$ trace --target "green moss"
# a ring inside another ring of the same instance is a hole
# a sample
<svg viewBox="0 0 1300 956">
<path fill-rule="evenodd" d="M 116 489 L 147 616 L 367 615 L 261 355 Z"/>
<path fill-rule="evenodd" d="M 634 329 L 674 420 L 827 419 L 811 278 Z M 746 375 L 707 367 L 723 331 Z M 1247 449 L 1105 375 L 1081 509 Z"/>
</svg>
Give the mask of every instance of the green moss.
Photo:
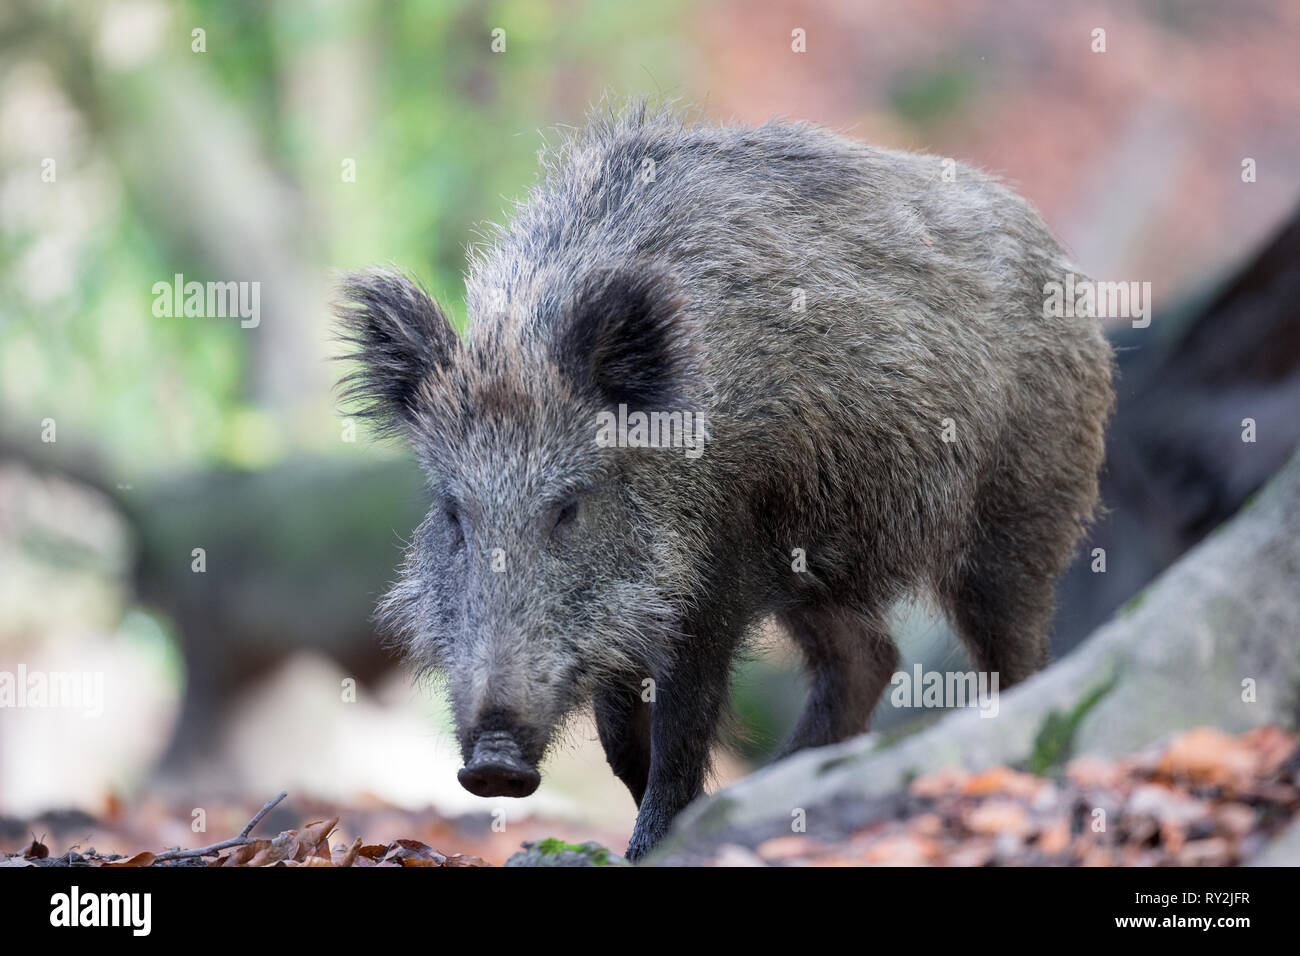
<svg viewBox="0 0 1300 956">
<path fill-rule="evenodd" d="M 1070 755 L 1075 735 L 1084 718 L 1114 687 L 1117 682 L 1117 675 L 1113 675 L 1107 680 L 1096 685 L 1087 692 L 1073 709 L 1064 713 L 1058 710 L 1051 711 L 1046 717 L 1035 739 L 1034 749 L 1024 767 L 1030 772 L 1042 776 L 1061 766 Z"/>
<path fill-rule="evenodd" d="M 1144 589 L 1127 601 L 1120 609 L 1120 616 L 1125 617 L 1132 615 L 1135 612 L 1145 603 L 1149 595 L 1149 589 Z"/>
<path fill-rule="evenodd" d="M 815 772 L 817 776 L 822 776 L 842 766 L 852 763 L 857 759 L 857 755 L 844 755 L 827 760 L 818 765 Z"/>
<path fill-rule="evenodd" d="M 594 865 L 601 866 L 610 865 L 608 849 L 593 842 L 579 845 L 566 842 L 556 838 L 546 838 L 532 845 L 540 855 L 556 855 L 566 851 L 577 853 L 586 856 Z"/>
</svg>

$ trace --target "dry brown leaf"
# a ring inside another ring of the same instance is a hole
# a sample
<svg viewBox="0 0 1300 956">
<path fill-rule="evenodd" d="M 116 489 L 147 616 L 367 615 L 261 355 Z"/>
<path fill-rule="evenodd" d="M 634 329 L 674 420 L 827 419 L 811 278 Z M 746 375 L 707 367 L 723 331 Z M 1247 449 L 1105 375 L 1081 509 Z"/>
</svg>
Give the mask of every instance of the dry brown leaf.
<svg viewBox="0 0 1300 956">
<path fill-rule="evenodd" d="M 1160 783 L 1144 783 L 1133 790 L 1124 806 L 1125 814 L 1137 817 L 1149 817 L 1158 822 L 1187 826 L 1206 817 L 1210 808 L 1209 804 L 1182 791 Z"/>
<path fill-rule="evenodd" d="M 1253 830 L 1258 819 L 1258 814 L 1254 809 L 1241 803 L 1229 802 L 1221 805 L 1214 810 L 1214 815 L 1223 829 L 1233 836 L 1243 836 Z"/>
<path fill-rule="evenodd" d="M 992 835 L 1010 833 L 1019 836 L 1025 836 L 1032 832 L 1034 828 L 1028 813 L 1020 804 L 1004 799 L 989 799 L 967 813 L 964 820 L 965 826 L 973 833 Z"/>
<path fill-rule="evenodd" d="M 1058 856 L 1066 852 L 1070 845 L 1071 839 L 1071 832 L 1069 822 L 1064 819 L 1058 819 L 1053 821 L 1041 830 L 1037 843 L 1037 849 L 1046 855 L 1053 857 Z"/>
<path fill-rule="evenodd" d="M 1258 772 L 1263 775 L 1274 774 L 1295 751 L 1297 746 L 1297 736 L 1273 725 L 1268 725 L 1248 731 L 1239 738 L 1258 754 Z"/>
<path fill-rule="evenodd" d="M 729 843 L 718 848 L 713 858 L 711 865 L 716 867 L 733 868 L 763 867 L 768 865 L 760 857 L 747 847 Z"/>
<path fill-rule="evenodd" d="M 441 866 L 447 862 L 446 856 L 419 841 L 403 839 L 392 842 L 384 857 L 385 861 L 397 862 L 401 865 L 426 865 L 424 864 L 407 864 L 406 860 L 428 860 L 434 865 Z"/>
<path fill-rule="evenodd" d="M 1082 756 L 1070 762 L 1065 769 L 1066 778 L 1077 786 L 1087 788 L 1113 788 L 1119 786 L 1125 778 L 1125 768 L 1117 763 L 1094 756 Z"/>
<path fill-rule="evenodd" d="M 260 853 L 270 847 L 271 841 L 264 839 L 233 848 L 229 856 L 222 858 L 221 866 L 242 866 L 246 864 Z"/>
<path fill-rule="evenodd" d="M 904 866 L 926 866 L 938 861 L 941 855 L 939 845 L 933 840 L 910 833 L 904 833 L 886 836 L 873 842 L 866 850 L 861 862 L 871 865 Z"/>
<path fill-rule="evenodd" d="M 987 837 L 978 837 L 959 845 L 952 850 L 943 862 L 946 866 L 957 867 L 976 867 L 988 865 L 994 859 L 995 853 L 994 841 Z"/>
<path fill-rule="evenodd" d="M 907 821 L 908 828 L 914 835 L 934 837 L 941 835 L 945 829 L 945 821 L 938 813 L 929 812 L 920 814 Z"/>
<path fill-rule="evenodd" d="M 964 794 L 970 796 L 985 796 L 1001 794 L 1029 799 L 1037 795 L 1047 783 L 1044 779 L 1026 773 L 1022 773 L 1005 766 L 996 766 L 979 773 L 966 780 L 961 789 Z"/>
<path fill-rule="evenodd" d="M 244 865 L 252 867 L 274 865 L 284 860 L 291 859 L 298 848 L 297 836 L 296 831 L 285 831 L 268 842 Z"/>
<path fill-rule="evenodd" d="M 1177 864 L 1186 866 L 1227 865 L 1233 862 L 1231 846 L 1227 840 L 1218 837 L 1189 841 L 1183 846 L 1177 856 Z"/>
<path fill-rule="evenodd" d="M 762 858 L 769 861 L 784 860 L 813 855 L 821 848 L 805 836 L 793 834 L 770 839 L 762 843 L 755 848 L 755 852 Z"/>
<path fill-rule="evenodd" d="M 970 775 L 967 771 L 954 767 L 946 767 L 934 772 L 920 776 L 913 780 L 909 789 L 914 796 L 934 798 L 957 792 L 964 784 Z"/>
<path fill-rule="evenodd" d="M 353 866 L 357 859 L 362 846 L 362 841 L 360 837 L 357 837 L 351 846 L 343 854 L 337 865 L 341 867 L 349 867 Z"/>
<path fill-rule="evenodd" d="M 147 867 L 151 865 L 155 858 L 155 854 L 148 852 L 141 852 L 127 860 L 114 862 L 105 862 L 100 865 L 105 868 L 128 867 Z"/>
<path fill-rule="evenodd" d="M 1198 728 L 1176 737 L 1164 753 L 1158 764 L 1158 773 L 1170 778 L 1185 778 L 1197 784 L 1223 786 L 1252 777 L 1260 761 L 1258 752 L 1247 742 L 1212 728 Z"/>
<path fill-rule="evenodd" d="M 329 854 L 327 839 L 338 823 L 340 817 L 336 816 L 328 820 L 313 822 L 303 827 L 300 831 L 296 831 L 296 844 L 295 851 L 292 855 L 294 859 L 300 860 L 309 855 L 324 856 L 328 858 Z M 326 844 L 323 853 L 318 852 L 322 844 Z"/>
</svg>

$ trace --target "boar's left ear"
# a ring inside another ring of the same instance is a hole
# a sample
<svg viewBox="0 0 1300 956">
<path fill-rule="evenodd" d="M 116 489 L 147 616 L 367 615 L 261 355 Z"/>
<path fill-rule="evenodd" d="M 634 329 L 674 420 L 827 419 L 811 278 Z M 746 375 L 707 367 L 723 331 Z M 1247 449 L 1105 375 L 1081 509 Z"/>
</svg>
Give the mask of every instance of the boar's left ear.
<svg viewBox="0 0 1300 956">
<path fill-rule="evenodd" d="M 601 269 L 591 272 L 572 301 L 556 346 L 557 361 L 580 389 L 594 389 L 600 400 L 610 407 L 625 403 L 631 410 L 675 410 L 688 405 L 700 377 L 699 348 L 685 304 L 672 278 L 652 270 L 624 266 L 614 269 Z"/>
<path fill-rule="evenodd" d="M 360 367 L 341 381 L 344 400 L 360 399 L 364 404 L 358 414 L 377 420 L 385 430 L 414 426 L 419 414 L 418 387 L 430 373 L 448 362 L 461 345 L 458 335 L 436 303 L 411 279 L 385 269 L 343 275 L 335 310 L 340 322 L 342 340 L 356 347 L 355 352 L 342 357 L 359 361 Z"/>
</svg>

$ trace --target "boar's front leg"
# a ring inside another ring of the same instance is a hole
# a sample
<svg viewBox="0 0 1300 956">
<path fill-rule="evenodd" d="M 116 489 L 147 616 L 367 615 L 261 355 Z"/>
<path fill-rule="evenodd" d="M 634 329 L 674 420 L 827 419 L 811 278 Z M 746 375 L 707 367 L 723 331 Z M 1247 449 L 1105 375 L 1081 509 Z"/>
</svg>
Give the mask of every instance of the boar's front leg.
<svg viewBox="0 0 1300 956">
<path fill-rule="evenodd" d="M 651 703 L 642 699 L 642 691 L 639 682 L 629 682 L 626 687 L 609 689 L 597 695 L 594 708 L 598 734 L 611 768 L 628 788 L 639 809 L 647 786 L 650 769 L 651 741 L 650 735 Z"/>
<path fill-rule="evenodd" d="M 684 641 L 673 662 L 672 671 L 659 682 L 651 708 L 651 753 L 649 777 L 627 853 L 628 860 L 640 860 L 664 837 L 676 815 L 701 794 L 717 725 L 727 696 L 730 668 L 739 635 L 712 633 L 699 629 Z"/>
</svg>

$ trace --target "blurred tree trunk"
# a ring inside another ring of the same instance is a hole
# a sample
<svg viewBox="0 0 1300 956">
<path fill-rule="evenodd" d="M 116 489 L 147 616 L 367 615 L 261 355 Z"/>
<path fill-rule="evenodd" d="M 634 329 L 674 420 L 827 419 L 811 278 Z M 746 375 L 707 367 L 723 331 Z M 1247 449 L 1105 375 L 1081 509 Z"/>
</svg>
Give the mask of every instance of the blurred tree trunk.
<svg viewBox="0 0 1300 956">
<path fill-rule="evenodd" d="M 1059 586 L 1054 651 L 1059 658 L 1159 573 L 1236 512 L 1282 466 L 1300 439 L 1300 209 L 1280 232 L 1164 345 L 1152 340 L 1162 320 L 1158 313 L 1149 330 L 1128 330 L 1115 337 L 1120 367 L 1117 410 L 1109 432 L 1107 461 L 1101 482 L 1103 513 L 1086 540 L 1086 549 L 1105 548 L 1107 572 L 1094 574 L 1086 552 Z M 1255 442 L 1243 442 L 1243 420 L 1255 422 Z"/>
</svg>

